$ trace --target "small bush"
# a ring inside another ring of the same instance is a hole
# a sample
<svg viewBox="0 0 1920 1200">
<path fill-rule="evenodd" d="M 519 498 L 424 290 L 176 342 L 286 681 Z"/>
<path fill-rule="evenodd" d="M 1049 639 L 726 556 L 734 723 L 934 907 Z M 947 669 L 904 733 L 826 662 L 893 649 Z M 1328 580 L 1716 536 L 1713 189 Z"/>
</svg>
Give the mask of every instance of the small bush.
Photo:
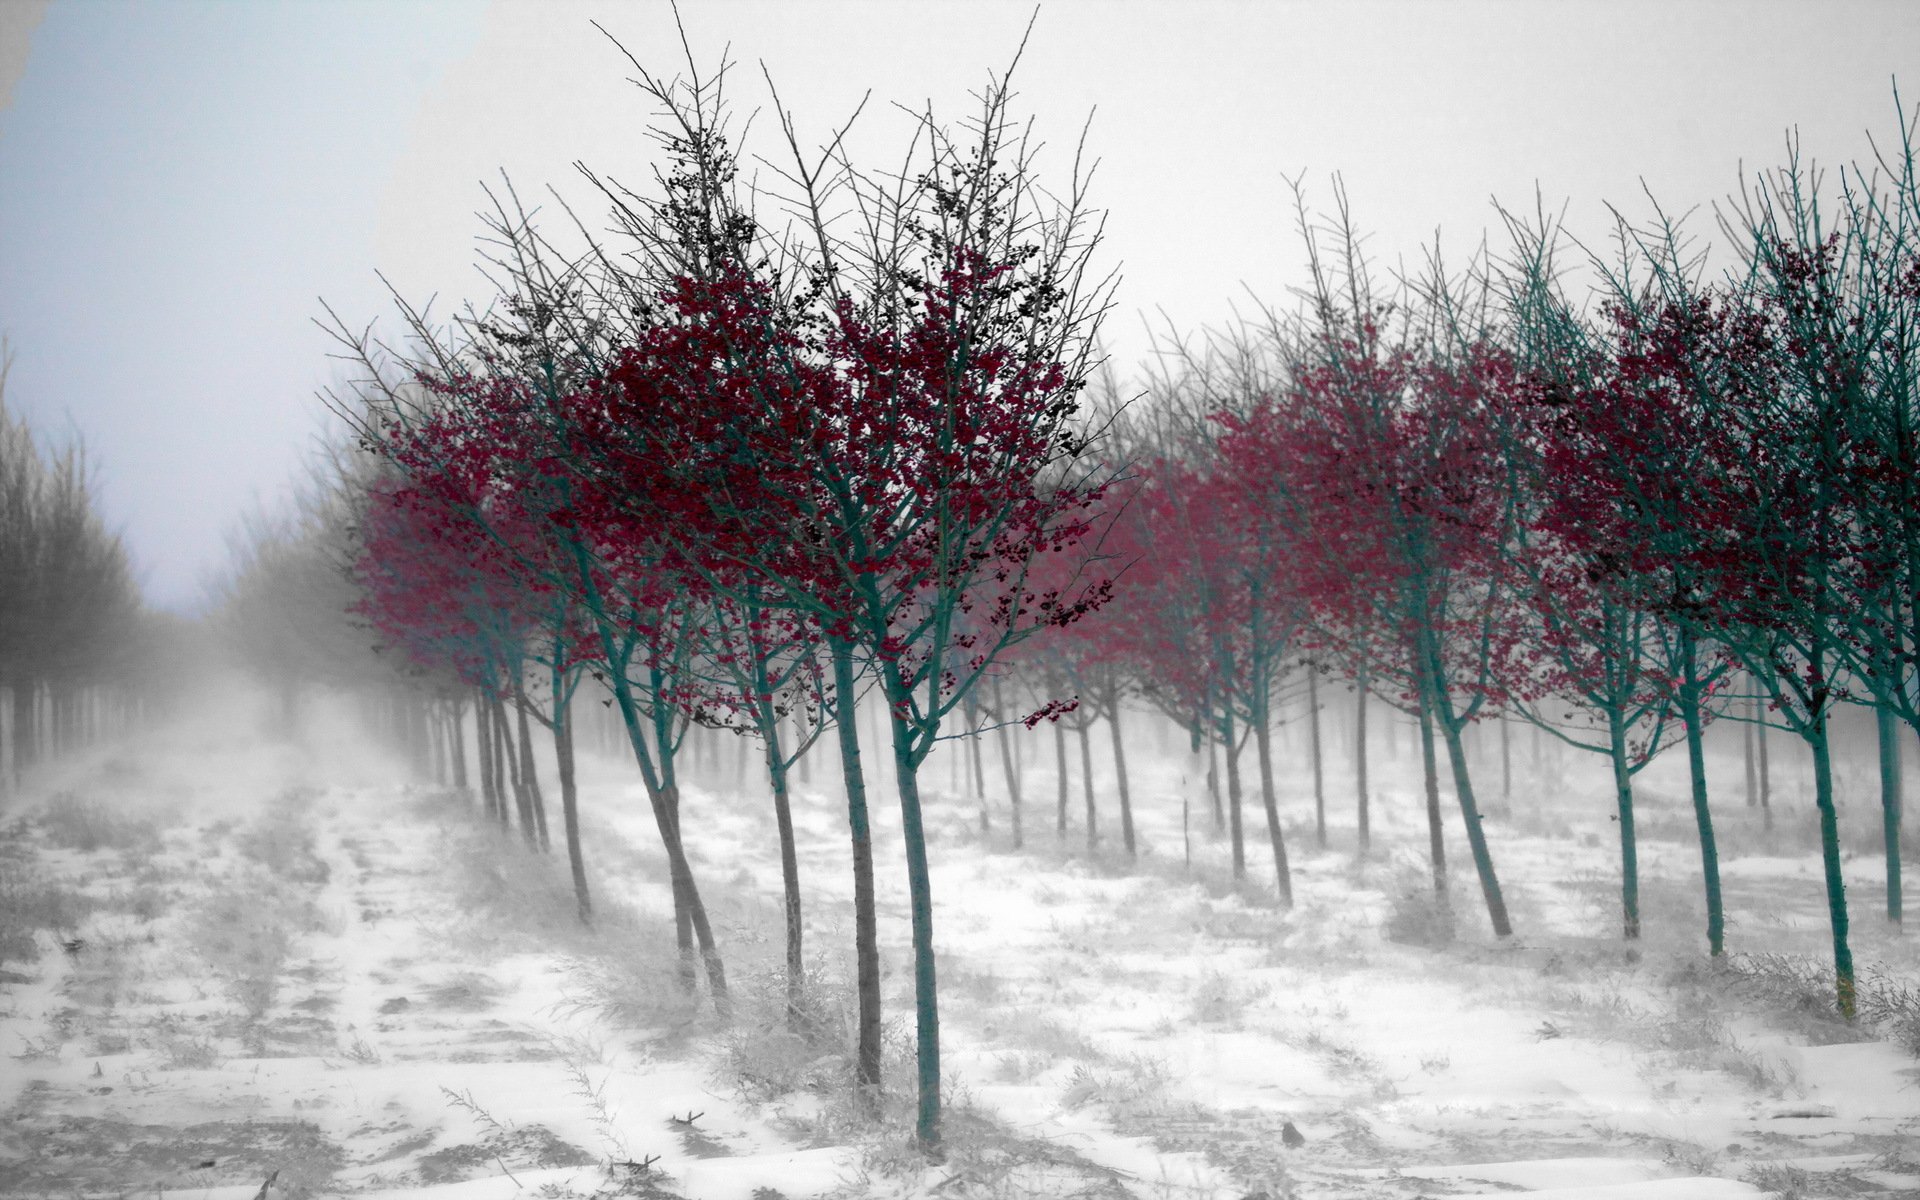
<svg viewBox="0 0 1920 1200">
<path fill-rule="evenodd" d="M 1222 1024 L 1238 1028 L 1248 1006 L 1268 993 L 1264 986 L 1247 984 L 1210 970 L 1199 981 L 1192 996 L 1191 1019 L 1199 1024 Z"/>
<path fill-rule="evenodd" d="M 851 1086 L 854 1066 L 850 1056 L 857 1040 L 857 1002 L 850 983 L 820 962 L 813 963 L 797 1005 L 790 1005 L 784 963 L 738 977 L 735 988 L 736 1019 L 722 1038 L 721 1078 L 749 1100 L 766 1103 L 801 1091 L 824 1095 Z"/>
<path fill-rule="evenodd" d="M 1399 874 L 1390 898 L 1388 914 L 1382 926 L 1382 934 L 1390 941 L 1405 945 L 1436 947 L 1451 944 L 1455 938 L 1454 914 L 1449 903 L 1434 893 L 1430 879 L 1422 873 L 1407 869 Z"/>
<path fill-rule="evenodd" d="M 51 881 L 29 868 L 11 863 L 0 864 L 0 965 L 10 962 L 30 963 L 38 960 L 42 950 L 35 934 L 43 929 L 63 938 L 71 936 L 96 907 L 94 901 L 82 893 Z"/>
</svg>

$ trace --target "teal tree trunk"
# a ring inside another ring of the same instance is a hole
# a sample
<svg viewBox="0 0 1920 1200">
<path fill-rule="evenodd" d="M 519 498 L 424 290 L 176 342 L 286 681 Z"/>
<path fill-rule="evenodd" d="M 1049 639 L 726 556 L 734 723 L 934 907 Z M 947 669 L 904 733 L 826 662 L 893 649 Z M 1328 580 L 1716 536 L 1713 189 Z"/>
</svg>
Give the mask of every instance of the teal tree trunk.
<svg viewBox="0 0 1920 1200">
<path fill-rule="evenodd" d="M 858 733 L 856 684 L 851 645 L 835 639 L 829 644 L 834 680 L 834 716 L 843 769 L 852 853 L 854 882 L 857 1002 L 856 1085 L 865 1107 L 877 1113 L 881 1082 L 881 1002 L 874 871 L 868 806 Z"/>
<path fill-rule="evenodd" d="M 1609 754 L 1616 794 L 1616 812 L 1620 837 L 1623 938 L 1636 941 L 1641 935 L 1636 839 L 1634 823 L 1634 797 L 1628 760 L 1626 723 L 1620 704 L 1610 702 L 1605 706 L 1608 724 Z"/>
<path fill-rule="evenodd" d="M 1438 710 L 1440 731 L 1447 743 L 1453 778 L 1471 853 L 1493 931 L 1498 938 L 1511 937 L 1512 930 L 1502 891 L 1495 871 L 1469 774 L 1465 747 L 1461 734 L 1465 722 L 1453 714 L 1452 703 L 1446 689 L 1437 648 L 1430 645 L 1427 660 L 1427 686 Z"/>
<path fill-rule="evenodd" d="M 1833 950 L 1837 1009 L 1845 1020 L 1853 1021 L 1857 1012 L 1857 988 L 1854 965 L 1849 944 L 1849 923 L 1833 789 L 1827 713 L 1822 705 L 1816 707 L 1803 734 L 1812 752 L 1816 805 L 1819 817 L 1822 854 Z"/>
<path fill-rule="evenodd" d="M 916 746 L 916 727 L 906 717 L 911 701 L 895 672 L 890 672 L 882 687 L 887 697 L 907 869 L 913 952 L 918 1096 L 916 1134 L 923 1147 L 937 1146 L 940 1138 L 941 1066 L 936 964 L 933 940 L 933 905 L 918 775 L 925 748 L 933 744 L 929 730 L 922 745 Z"/>
<path fill-rule="evenodd" d="M 1432 711 L 1426 690 L 1423 686 L 1419 691 L 1419 727 L 1429 839 L 1430 866 L 1434 895 L 1444 910 L 1448 906 L 1449 894 Z"/>
<path fill-rule="evenodd" d="M 550 837 L 543 795 L 540 788 L 533 750 L 528 713 L 528 706 L 520 679 L 516 676 L 514 694 L 520 750 L 519 754 L 528 800 L 528 808 L 534 818 L 535 827 L 533 842 L 543 854 L 550 852 Z"/>
<path fill-rule="evenodd" d="M 592 924 L 592 905 L 585 869 L 578 811 L 574 742 L 570 703 L 560 699 L 555 705 L 552 730 L 561 792 L 563 826 L 570 871 L 575 893 L 577 918 L 584 927 Z"/>
<path fill-rule="evenodd" d="M 755 651 L 754 660 L 756 718 L 765 743 L 765 759 L 774 808 L 782 871 L 788 1028 L 798 1028 L 804 1018 L 805 982 L 803 947 L 803 917 L 789 789 L 789 768 L 780 736 L 781 721 L 774 707 L 765 656 Z"/>
<path fill-rule="evenodd" d="M 1716 843 L 1705 773 L 1701 703 L 1703 686 L 1699 678 L 1697 636 L 1690 627 L 1682 624 L 1680 632 L 1682 675 L 1679 703 L 1687 743 L 1691 792 L 1699 838 L 1707 914 L 1707 934 L 1710 954 L 1716 957 L 1724 953 L 1724 914 Z"/>
<path fill-rule="evenodd" d="M 667 859 L 674 903 L 682 985 L 691 990 L 696 974 L 688 932 L 697 938 L 715 1012 L 724 1021 L 731 1017 L 731 1006 L 724 966 L 681 839 L 677 805 L 654 761 L 627 669 L 632 657 L 631 644 L 621 649 L 594 580 L 585 546 L 572 546 L 588 612 L 600 641 L 602 660 L 631 750 L 638 765 Z"/>
<path fill-rule="evenodd" d="M 1264 674 L 1256 671 L 1255 694 L 1250 697 L 1250 716 L 1256 745 L 1263 804 L 1275 863 L 1277 895 L 1281 907 L 1289 909 L 1293 906 L 1290 866 L 1277 806 L 1272 765 L 1270 719 Z"/>
</svg>

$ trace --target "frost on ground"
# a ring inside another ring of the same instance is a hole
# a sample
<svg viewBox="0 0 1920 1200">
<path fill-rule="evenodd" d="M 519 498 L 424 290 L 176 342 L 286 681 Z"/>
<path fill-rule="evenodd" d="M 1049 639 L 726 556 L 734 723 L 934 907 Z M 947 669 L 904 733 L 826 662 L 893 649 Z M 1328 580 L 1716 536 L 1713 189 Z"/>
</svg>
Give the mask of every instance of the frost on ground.
<svg viewBox="0 0 1920 1200">
<path fill-rule="evenodd" d="M 1328 849 L 1316 848 L 1310 819 L 1292 828 L 1298 905 L 1278 911 L 1258 856 L 1235 888 L 1209 814 L 1194 809 L 1188 865 L 1174 756 L 1135 780 L 1144 856 L 1132 865 L 1111 845 L 1089 858 L 1082 826 L 1057 840 L 1051 810 L 1028 812 L 1028 848 L 1012 851 L 1003 812 L 984 834 L 975 802 L 934 797 L 931 816 L 950 1107 L 945 1161 L 930 1164 L 907 1150 L 905 1108 L 865 1119 L 847 1095 L 850 889 L 844 818 L 830 790 L 803 791 L 798 817 L 814 988 L 804 1020 L 788 1023 L 781 990 L 777 860 L 758 789 L 720 773 L 688 793 L 684 823 L 741 1009 L 727 1029 L 678 991 L 663 866 L 642 797 L 614 759 L 591 764 L 584 804 L 599 926 L 577 929 L 564 867 L 483 826 L 467 801 L 313 749 L 178 738 L 170 750 L 127 748 L 10 801 L 0 857 L 0 1194 L 28 1196 L 183 1195 L 223 1200 L 351 1194 L 477 1199 L 625 1195 L 740 1200 L 829 1196 L 1406 1197 L 1476 1194 L 1641 1198 L 1920 1194 L 1920 1023 L 1909 1010 L 1920 954 L 1873 918 L 1871 847 L 1847 863 L 1860 902 L 1856 948 L 1885 1020 L 1852 1028 L 1829 1016 L 1819 970 L 1824 925 L 1817 863 L 1786 813 L 1772 834 L 1732 806 L 1724 815 L 1731 963 L 1710 965 L 1700 948 L 1695 859 L 1678 793 L 1649 772 L 1642 850 L 1648 938 L 1632 951 L 1613 938 L 1615 883 L 1605 797 L 1555 777 L 1490 819 L 1520 935 L 1499 945 L 1479 922 L 1470 874 L 1454 879 L 1454 921 L 1437 919 L 1414 848 L 1425 837 L 1408 763 L 1378 763 L 1374 857 L 1356 862 L 1351 826 L 1334 820 Z M 892 1105 L 907 1104 L 911 1003 L 904 888 L 886 828 L 879 834 Z"/>
</svg>

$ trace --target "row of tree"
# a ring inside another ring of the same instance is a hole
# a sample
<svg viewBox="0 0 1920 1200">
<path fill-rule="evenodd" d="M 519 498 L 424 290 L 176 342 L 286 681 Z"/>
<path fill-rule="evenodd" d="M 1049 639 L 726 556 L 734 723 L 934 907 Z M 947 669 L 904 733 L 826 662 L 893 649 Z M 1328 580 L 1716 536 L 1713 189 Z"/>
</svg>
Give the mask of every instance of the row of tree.
<svg viewBox="0 0 1920 1200">
<path fill-rule="evenodd" d="M 837 139 L 810 157 L 778 113 L 792 156 L 777 230 L 737 181 L 719 76 L 660 81 L 636 64 L 667 162 L 648 195 L 592 178 L 613 205 L 616 245 L 576 229 L 565 251 L 504 191 L 489 222 L 497 300 L 442 327 L 406 309 L 411 342 L 398 350 L 334 322 L 360 377 L 339 403 L 380 465 L 352 493 L 357 611 L 442 697 L 440 735 L 463 772 L 461 705 L 472 702 L 485 810 L 543 848 L 550 842 L 530 730 L 546 726 L 559 764 L 563 828 L 583 921 L 591 919 L 574 796 L 571 703 L 586 676 L 605 686 L 639 768 L 668 860 L 683 979 L 727 1012 L 726 972 L 684 847 L 678 761 L 695 726 L 734 728 L 761 741 L 785 876 L 791 1018 L 805 1020 L 800 908 L 787 773 L 814 742 L 832 736 L 844 777 L 855 878 L 859 1088 L 879 1088 L 879 986 L 867 780 L 854 714 L 864 692 L 884 710 L 912 903 L 921 1141 L 939 1140 L 938 988 L 919 772 L 943 734 L 1055 721 L 1065 826 L 1065 731 L 1096 718 L 1113 721 L 1122 844 L 1135 848 L 1119 721 L 1129 697 L 1144 696 L 1188 729 L 1195 757 L 1223 752 L 1235 874 L 1246 872 L 1238 753 L 1253 741 L 1280 902 L 1292 901 L 1270 734 L 1293 689 L 1315 723 L 1324 675 L 1353 680 L 1361 740 L 1369 695 L 1412 713 L 1420 731 L 1435 891 L 1445 901 L 1441 747 L 1494 933 L 1512 932 L 1469 770 L 1466 730 L 1489 715 L 1517 714 L 1609 759 L 1619 800 L 1624 935 L 1639 936 L 1631 778 L 1669 741 L 1688 745 L 1714 954 L 1724 938 L 1700 731 L 1742 681 L 1812 751 L 1841 1011 L 1854 1004 L 1827 735 L 1834 705 L 1855 698 L 1881 711 L 1885 759 L 1895 720 L 1920 725 L 1914 664 L 1920 645 L 1920 535 L 1912 425 L 1920 273 L 1911 152 L 1889 178 L 1852 174 L 1837 216 L 1825 217 L 1798 162 L 1764 178 L 1727 227 L 1740 268 L 1709 282 L 1671 225 L 1621 228 L 1618 262 L 1598 262 L 1599 304 L 1570 303 L 1555 265 L 1566 241 L 1552 223 L 1512 221 L 1514 253 L 1375 287 L 1342 208 L 1331 237 L 1301 218 L 1313 270 L 1307 303 L 1166 355 L 1143 403 L 1088 403 L 1108 286 L 1089 267 L 1096 238 L 1077 169 L 1064 198 L 1040 190 L 1002 79 L 959 135 L 925 115 L 904 171 L 864 172 Z M 1885 798 L 1890 917 L 1899 918 L 1899 798 L 1895 756 Z M 1325 830 L 1318 729 L 1313 730 L 1318 829 Z M 1369 839 L 1362 739 L 1360 838 Z"/>
</svg>

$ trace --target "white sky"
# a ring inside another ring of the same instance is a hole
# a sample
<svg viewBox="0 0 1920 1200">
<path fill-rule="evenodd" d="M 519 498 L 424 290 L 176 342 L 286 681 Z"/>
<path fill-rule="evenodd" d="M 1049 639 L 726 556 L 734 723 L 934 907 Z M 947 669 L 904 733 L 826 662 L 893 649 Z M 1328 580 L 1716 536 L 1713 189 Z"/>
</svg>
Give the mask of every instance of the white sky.
<svg viewBox="0 0 1920 1200">
<path fill-rule="evenodd" d="M 322 421 L 312 393 L 335 377 L 326 339 L 311 325 L 321 295 L 351 319 L 384 314 L 376 268 L 411 298 L 457 299 L 478 286 L 472 265 L 480 182 L 507 170 L 525 194 L 551 183 L 593 212 L 573 160 L 637 184 L 648 179 L 647 116 L 620 57 L 587 22 L 595 16 L 650 68 L 672 74 L 681 54 L 665 0 L 593 3 L 464 0 L 133 3 L 56 0 L 36 26 L 21 0 L 0 0 L 0 322 L 17 356 L 7 399 L 46 432 L 87 437 L 110 519 L 126 532 L 154 603 L 187 609 L 224 562 L 223 537 L 251 502 L 274 499 L 298 473 Z M 1739 169 L 1778 163 L 1789 125 L 1823 162 L 1858 158 L 1897 129 L 1890 80 L 1905 67 L 1909 101 L 1920 100 L 1920 5 L 1903 2 L 1205 3 L 1046 0 L 1015 85 L 1050 146 L 1041 170 L 1061 174 L 1090 111 L 1096 202 L 1110 210 L 1106 261 L 1125 275 L 1107 340 L 1125 369 L 1144 347 L 1141 313 L 1163 309 L 1183 329 L 1221 320 L 1246 289 L 1275 300 L 1301 281 L 1285 179 L 1304 172 L 1317 198 L 1339 170 L 1379 259 L 1414 258 L 1438 228 L 1454 254 L 1465 254 L 1494 220 L 1493 199 L 1529 208 L 1537 185 L 1579 232 L 1604 234 L 1606 200 L 1642 213 L 1641 180 L 1672 210 L 1713 203 L 1739 186 Z M 742 67 L 733 91 L 742 115 L 766 102 L 763 61 L 807 135 L 820 135 L 873 89 L 863 130 L 876 162 L 892 161 L 899 123 L 883 102 L 926 103 L 958 119 L 972 90 L 1008 61 L 1033 8 L 1028 2 L 684 2 L 689 37 L 704 64 L 728 47 Z"/>
</svg>

